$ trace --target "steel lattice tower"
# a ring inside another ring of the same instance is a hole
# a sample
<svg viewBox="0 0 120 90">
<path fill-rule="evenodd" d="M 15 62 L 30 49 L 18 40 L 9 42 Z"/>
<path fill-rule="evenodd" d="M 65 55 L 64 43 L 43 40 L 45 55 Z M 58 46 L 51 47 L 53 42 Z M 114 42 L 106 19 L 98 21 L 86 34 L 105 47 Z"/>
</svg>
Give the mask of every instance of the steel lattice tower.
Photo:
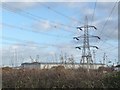
<svg viewBox="0 0 120 90">
<path fill-rule="evenodd" d="M 76 28 L 80 30 L 85 32 L 84 33 L 82 36 L 74 37 L 72 38 L 78 40 L 80 39 L 78 38 L 83 38 L 83 44 L 84 45 L 75 47 L 81 50 L 82 47 L 82 56 L 80 62 L 82 65 L 88 64 L 87 65 L 87 69 L 89 72 L 90 65 L 93 64 L 92 56 L 90 48 L 92 47 L 98 49 L 98 47 L 96 46 L 91 46 L 89 42 L 89 38 L 94 37 L 100 39 L 98 36 L 89 35 L 89 31 L 88 33 L 89 28 L 93 28 L 97 30 L 98 29 L 94 26 L 88 25 L 88 20 L 86 15 L 85 20 L 85 25 L 80 27 L 78 27 Z"/>
</svg>

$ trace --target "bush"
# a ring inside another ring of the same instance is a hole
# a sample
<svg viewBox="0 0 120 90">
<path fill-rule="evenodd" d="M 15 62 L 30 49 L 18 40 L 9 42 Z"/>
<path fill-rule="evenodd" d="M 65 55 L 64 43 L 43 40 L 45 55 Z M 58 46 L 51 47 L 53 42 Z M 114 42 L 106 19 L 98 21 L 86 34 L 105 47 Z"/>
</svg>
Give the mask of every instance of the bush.
<svg viewBox="0 0 120 90">
<path fill-rule="evenodd" d="M 105 76 L 103 79 L 103 83 L 106 89 L 107 88 L 120 88 L 120 72 L 112 72 L 114 73 L 110 73 L 106 75 Z"/>
<path fill-rule="evenodd" d="M 62 67 L 59 66 L 48 70 L 49 69 L 42 69 L 44 70 L 38 69 L 31 69 L 33 70 L 27 69 L 3 69 L 2 76 L 2 82 L 3 88 L 120 88 L 120 72 L 112 72 L 102 73 L 102 71 L 92 70 L 91 69 L 89 73 L 88 74 L 87 70 L 81 68 L 77 69 L 66 69 Z"/>
</svg>

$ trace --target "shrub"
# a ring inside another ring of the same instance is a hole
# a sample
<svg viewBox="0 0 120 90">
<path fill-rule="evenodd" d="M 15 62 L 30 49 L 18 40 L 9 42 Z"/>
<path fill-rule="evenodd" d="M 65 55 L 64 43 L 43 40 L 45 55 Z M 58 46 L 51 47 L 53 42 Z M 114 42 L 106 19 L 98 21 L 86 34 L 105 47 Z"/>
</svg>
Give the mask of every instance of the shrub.
<svg viewBox="0 0 120 90">
<path fill-rule="evenodd" d="M 44 70 L 38 69 L 8 69 L 3 69 L 2 76 L 2 82 L 3 88 L 120 88 L 120 72 L 112 72 L 102 73 L 102 71 L 94 70 L 90 70 L 89 74 L 86 69 L 78 68 L 80 69 L 65 69 L 64 67 L 58 66 L 60 67 L 55 67 L 51 69 L 42 69 Z"/>
<path fill-rule="evenodd" d="M 114 73 L 110 73 L 106 75 L 105 76 L 103 79 L 103 83 L 106 89 L 107 88 L 120 88 L 120 72 L 112 72 Z"/>
</svg>

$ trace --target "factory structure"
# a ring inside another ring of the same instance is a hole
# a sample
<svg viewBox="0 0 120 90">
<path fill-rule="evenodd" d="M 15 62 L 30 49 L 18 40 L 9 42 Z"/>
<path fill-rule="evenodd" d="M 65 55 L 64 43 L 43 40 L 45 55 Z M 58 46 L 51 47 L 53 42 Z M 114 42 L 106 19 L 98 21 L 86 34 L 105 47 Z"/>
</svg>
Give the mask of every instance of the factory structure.
<svg viewBox="0 0 120 90">
<path fill-rule="evenodd" d="M 59 66 L 64 66 L 65 69 L 74 69 L 83 68 L 87 68 L 88 64 L 87 66 L 87 62 L 86 64 L 74 63 L 75 64 L 67 63 L 66 64 L 60 63 L 49 63 L 51 62 L 47 63 L 41 62 L 43 63 L 37 62 L 33 62 L 31 63 L 23 63 L 21 64 L 21 68 L 28 69 L 49 69 Z M 89 69 L 98 69 L 100 67 L 106 67 L 106 65 L 104 64 L 97 63 L 93 64 L 88 65 L 90 66 Z"/>
</svg>

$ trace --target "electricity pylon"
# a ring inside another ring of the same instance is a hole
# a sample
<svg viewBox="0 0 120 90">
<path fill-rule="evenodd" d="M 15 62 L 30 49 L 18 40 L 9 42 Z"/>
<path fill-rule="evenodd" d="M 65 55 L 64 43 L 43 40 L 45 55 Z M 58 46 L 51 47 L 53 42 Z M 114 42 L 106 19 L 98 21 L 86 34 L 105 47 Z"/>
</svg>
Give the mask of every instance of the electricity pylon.
<svg viewBox="0 0 120 90">
<path fill-rule="evenodd" d="M 86 15 L 85 20 L 85 25 L 80 27 L 77 27 L 77 29 L 81 30 L 79 31 L 84 31 L 84 35 L 76 37 L 73 37 L 73 39 L 75 39 L 79 41 L 81 37 L 82 39 L 83 37 L 83 45 L 81 46 L 74 47 L 80 49 L 80 51 L 82 47 L 82 55 L 80 63 L 83 65 L 87 64 L 87 69 L 89 72 L 90 67 L 90 63 L 91 65 L 93 63 L 92 56 L 90 48 L 92 47 L 98 49 L 98 47 L 96 46 L 91 46 L 89 43 L 89 38 L 93 38 L 92 37 L 100 39 L 100 37 L 92 35 L 89 35 L 88 29 L 90 28 L 94 28 L 96 30 L 98 29 L 94 26 L 88 25 L 88 20 Z"/>
<path fill-rule="evenodd" d="M 34 62 L 38 62 L 39 56 L 38 54 L 36 57 L 36 59 L 33 59 L 30 55 L 31 62 L 33 63 Z"/>
</svg>

